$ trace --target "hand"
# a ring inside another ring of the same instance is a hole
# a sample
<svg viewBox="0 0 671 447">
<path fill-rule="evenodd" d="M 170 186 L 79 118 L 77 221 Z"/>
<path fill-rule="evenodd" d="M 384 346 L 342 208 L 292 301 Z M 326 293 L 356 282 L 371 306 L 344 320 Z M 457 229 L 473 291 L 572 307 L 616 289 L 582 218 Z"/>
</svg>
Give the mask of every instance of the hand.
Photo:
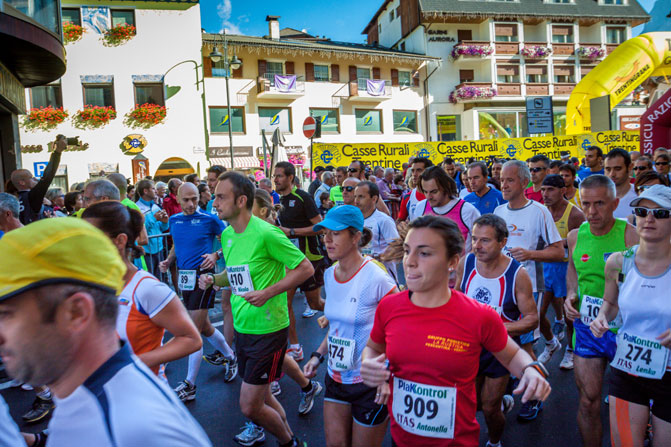
<svg viewBox="0 0 671 447">
<path fill-rule="evenodd" d="M 200 268 L 203 270 L 208 270 L 213 269 L 215 265 L 218 258 L 216 254 L 217 253 L 209 253 L 211 254 L 207 254 L 200 256 L 205 260 L 201 263 Z"/>
<path fill-rule="evenodd" d="M 327 316 L 321 315 L 317 320 L 318 324 L 321 329 L 327 328 L 329 324 L 329 320 L 325 317 Z"/>
<path fill-rule="evenodd" d="M 156 220 L 161 222 L 166 223 L 168 222 L 168 218 L 167 213 L 163 210 L 158 210 L 154 215 L 154 216 Z"/>
<path fill-rule="evenodd" d="M 576 307 L 578 300 L 577 295 L 568 295 L 564 302 L 564 314 L 568 320 L 573 321 L 576 319 L 580 319 L 580 314 Z"/>
<path fill-rule="evenodd" d="M 317 357 L 311 357 L 309 361 L 305 364 L 303 369 L 303 373 L 306 378 L 310 379 L 316 376 L 318 369 L 320 363 Z"/>
<path fill-rule="evenodd" d="M 290 229 L 286 227 L 280 226 L 279 225 L 279 229 L 283 231 L 288 238 L 290 234 Z"/>
<path fill-rule="evenodd" d="M 390 389 L 389 384 L 386 382 L 377 387 L 377 391 L 375 401 L 376 404 L 381 405 L 386 405 L 390 394 Z"/>
<path fill-rule="evenodd" d="M 600 312 L 596 319 L 592 321 L 590 325 L 590 329 L 593 335 L 598 338 L 601 338 L 605 332 L 609 330 L 609 325 L 607 320 L 605 316 Z"/>
<path fill-rule="evenodd" d="M 65 136 L 63 135 L 58 135 L 56 141 L 54 145 L 54 151 L 58 153 L 62 153 L 67 147 L 67 141 Z"/>
<path fill-rule="evenodd" d="M 170 266 L 170 262 L 168 260 L 164 260 L 164 261 L 159 262 L 159 270 L 164 273 L 167 272 Z"/>
<path fill-rule="evenodd" d="M 263 306 L 272 296 L 267 296 L 267 292 L 265 290 L 257 290 L 246 293 L 242 296 L 244 299 L 254 306 L 259 307 Z"/>
<path fill-rule="evenodd" d="M 390 376 L 390 372 L 387 368 L 386 363 L 386 356 L 384 353 L 377 357 L 366 359 L 362 361 L 361 371 L 361 375 L 365 384 L 370 387 L 376 387 L 388 381 Z"/>
<path fill-rule="evenodd" d="M 657 337 L 656 337 L 665 348 L 671 349 L 671 329 L 667 329 L 666 331 Z"/>
<path fill-rule="evenodd" d="M 199 278 L 198 282 L 199 288 L 203 290 L 207 290 L 210 286 L 212 286 L 214 282 L 214 277 L 210 274 L 204 274 L 199 277 Z"/>
<path fill-rule="evenodd" d="M 543 378 L 541 374 L 533 368 L 530 367 L 525 370 L 517 388 L 513 392 L 513 394 L 520 394 L 524 393 L 521 400 L 525 403 L 530 400 L 537 400 L 544 401 L 549 395 L 551 391 L 551 387 L 545 378 Z"/>
<path fill-rule="evenodd" d="M 531 260 L 531 254 L 529 250 L 526 250 L 520 247 L 516 247 L 514 248 L 513 248 L 509 251 L 511 255 L 516 260 L 519 262 L 523 262 L 526 261 Z"/>
</svg>

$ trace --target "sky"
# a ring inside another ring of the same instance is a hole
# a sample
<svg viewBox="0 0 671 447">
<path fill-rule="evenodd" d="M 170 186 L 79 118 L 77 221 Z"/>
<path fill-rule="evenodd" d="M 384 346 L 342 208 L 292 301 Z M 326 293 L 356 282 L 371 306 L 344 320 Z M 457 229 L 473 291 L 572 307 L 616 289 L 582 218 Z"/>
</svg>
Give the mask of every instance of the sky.
<svg viewBox="0 0 671 447">
<path fill-rule="evenodd" d="M 313 35 L 325 36 L 333 40 L 360 43 L 366 39 L 361 33 L 384 0 L 341 0 L 320 2 L 316 1 L 294 0 L 281 2 L 266 0 L 201 0 L 202 27 L 208 32 L 219 33 L 225 29 L 227 33 L 259 36 L 268 35 L 268 25 L 265 19 L 266 15 L 279 15 L 280 28 L 288 27 L 300 30 L 304 30 Z M 638 0 L 645 10 L 650 11 L 655 0 Z M 669 0 L 657 0 L 663 2 Z"/>
</svg>

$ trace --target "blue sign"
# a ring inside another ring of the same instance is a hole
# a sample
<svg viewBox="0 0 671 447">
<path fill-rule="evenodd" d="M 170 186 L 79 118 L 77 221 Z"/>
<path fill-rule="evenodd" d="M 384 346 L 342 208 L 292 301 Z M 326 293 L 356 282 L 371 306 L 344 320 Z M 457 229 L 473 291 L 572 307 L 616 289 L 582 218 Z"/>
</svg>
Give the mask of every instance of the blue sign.
<svg viewBox="0 0 671 447">
<path fill-rule="evenodd" d="M 37 178 L 41 178 L 45 169 L 47 168 L 48 162 L 34 162 L 34 176 Z"/>
<path fill-rule="evenodd" d="M 552 96 L 544 96 L 542 97 L 531 97 L 527 98 L 526 105 L 528 132 L 530 134 L 554 134 L 554 122 L 552 100 Z"/>
</svg>

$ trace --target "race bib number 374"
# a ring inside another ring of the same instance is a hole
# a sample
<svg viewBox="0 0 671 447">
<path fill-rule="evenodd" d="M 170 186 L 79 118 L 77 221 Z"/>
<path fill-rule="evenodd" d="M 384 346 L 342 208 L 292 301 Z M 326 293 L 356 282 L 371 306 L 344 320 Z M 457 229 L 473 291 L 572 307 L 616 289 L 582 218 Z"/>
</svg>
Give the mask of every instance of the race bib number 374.
<svg viewBox="0 0 671 447">
<path fill-rule="evenodd" d="M 393 387 L 393 399 L 392 410 L 395 421 L 407 432 L 421 436 L 433 438 L 453 439 L 455 423 L 457 389 L 453 387 L 445 387 L 426 385 L 399 378 L 394 376 Z"/>
</svg>

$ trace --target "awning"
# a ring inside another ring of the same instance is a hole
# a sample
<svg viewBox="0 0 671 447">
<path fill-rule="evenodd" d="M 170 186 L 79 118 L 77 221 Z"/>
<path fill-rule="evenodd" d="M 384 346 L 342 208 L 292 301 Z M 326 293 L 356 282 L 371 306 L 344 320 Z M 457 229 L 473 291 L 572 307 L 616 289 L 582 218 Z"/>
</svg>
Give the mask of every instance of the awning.
<svg viewBox="0 0 671 447">
<path fill-rule="evenodd" d="M 261 169 L 261 162 L 257 157 L 235 156 L 234 158 L 235 168 L 246 169 Z M 213 164 L 221 165 L 227 168 L 227 169 L 231 169 L 231 162 L 230 157 L 221 158 L 217 157 L 218 158 L 210 158 L 210 162 Z"/>
</svg>

